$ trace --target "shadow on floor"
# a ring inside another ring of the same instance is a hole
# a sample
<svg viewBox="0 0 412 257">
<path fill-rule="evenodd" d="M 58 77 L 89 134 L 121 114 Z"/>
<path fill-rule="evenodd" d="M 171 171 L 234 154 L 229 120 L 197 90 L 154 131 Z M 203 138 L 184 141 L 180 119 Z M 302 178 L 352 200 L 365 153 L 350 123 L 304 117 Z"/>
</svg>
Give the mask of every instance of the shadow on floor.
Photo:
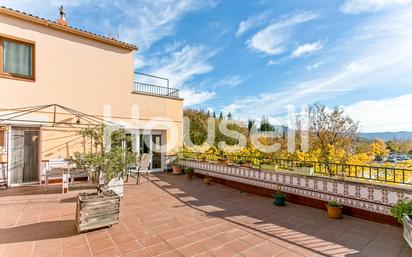
<svg viewBox="0 0 412 257">
<path fill-rule="evenodd" d="M 55 184 L 51 185 L 50 184 L 47 188 L 43 185 L 35 185 L 25 186 L 13 187 L 5 189 L 0 190 L 0 197 L 20 196 L 29 195 L 41 195 L 56 194 L 60 194 L 62 193 L 62 189 L 61 185 Z M 71 191 L 79 191 L 93 189 L 95 188 L 95 186 L 91 184 L 82 183 L 80 184 L 76 184 L 68 189 Z"/>
<path fill-rule="evenodd" d="M 341 220 L 332 220 L 327 218 L 324 211 L 304 206 L 289 203 L 286 207 L 274 207 L 271 199 L 254 195 L 220 185 L 200 185 L 204 183 L 198 178 L 191 181 L 168 174 L 153 174 L 151 182 L 159 188 L 187 206 L 202 212 L 207 216 L 220 218 L 249 230 L 262 234 L 267 237 L 271 237 L 280 242 L 291 244 L 308 252 L 324 256 L 336 255 L 353 256 L 366 249 L 373 243 L 383 240 L 380 244 L 385 245 L 385 237 L 400 242 L 393 251 L 395 257 L 405 246 L 401 238 L 401 230 L 387 225 L 366 221 L 351 217 L 346 217 Z"/>
<path fill-rule="evenodd" d="M 54 239 L 68 237 L 73 236 L 78 234 L 76 227 L 76 220 L 62 220 L 60 221 L 48 221 L 28 224 L 14 227 L 0 228 L 0 244 L 6 244 L 22 242 L 37 240 Z"/>
</svg>

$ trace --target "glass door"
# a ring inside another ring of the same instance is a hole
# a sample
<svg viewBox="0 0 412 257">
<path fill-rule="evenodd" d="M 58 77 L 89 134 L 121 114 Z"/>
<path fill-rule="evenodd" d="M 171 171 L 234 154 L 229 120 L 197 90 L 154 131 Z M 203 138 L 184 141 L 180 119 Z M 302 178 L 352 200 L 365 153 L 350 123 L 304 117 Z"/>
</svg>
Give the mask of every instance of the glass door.
<svg viewBox="0 0 412 257">
<path fill-rule="evenodd" d="M 11 184 L 18 184 L 31 182 L 35 182 L 39 180 L 39 145 L 40 133 L 39 129 L 34 128 L 30 128 L 12 127 L 11 132 L 11 160 L 9 168 L 10 168 L 10 180 Z"/>
<path fill-rule="evenodd" d="M 148 134 L 140 134 L 139 137 L 139 153 L 141 154 L 148 153 L 146 154 L 151 154 L 152 158 L 150 166 L 150 170 L 153 171 L 161 171 L 162 169 L 162 135 L 152 134 L 146 135 Z"/>
<path fill-rule="evenodd" d="M 152 169 L 161 169 L 162 167 L 162 163 L 161 144 L 161 135 L 153 135 L 151 136 L 152 142 L 152 148 L 151 146 L 152 154 Z"/>
</svg>

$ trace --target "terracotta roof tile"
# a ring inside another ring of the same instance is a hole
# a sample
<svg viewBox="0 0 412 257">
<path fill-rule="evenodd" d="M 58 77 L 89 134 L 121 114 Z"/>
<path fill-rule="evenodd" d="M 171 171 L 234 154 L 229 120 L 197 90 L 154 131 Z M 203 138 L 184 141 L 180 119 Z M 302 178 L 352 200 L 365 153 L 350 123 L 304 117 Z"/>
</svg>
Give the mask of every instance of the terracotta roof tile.
<svg viewBox="0 0 412 257">
<path fill-rule="evenodd" d="M 61 30 L 83 36 L 110 44 L 129 49 L 134 50 L 138 50 L 137 45 L 127 43 L 116 39 L 115 38 L 111 38 L 101 35 L 88 31 L 78 28 L 70 26 L 65 26 L 61 25 L 54 21 L 37 16 L 28 13 L 3 6 L 0 6 L 0 13 L 16 16 L 15 17 L 25 18 L 27 20 L 35 21 L 38 23 L 43 23 L 43 25 L 51 27 L 55 29 Z"/>
</svg>

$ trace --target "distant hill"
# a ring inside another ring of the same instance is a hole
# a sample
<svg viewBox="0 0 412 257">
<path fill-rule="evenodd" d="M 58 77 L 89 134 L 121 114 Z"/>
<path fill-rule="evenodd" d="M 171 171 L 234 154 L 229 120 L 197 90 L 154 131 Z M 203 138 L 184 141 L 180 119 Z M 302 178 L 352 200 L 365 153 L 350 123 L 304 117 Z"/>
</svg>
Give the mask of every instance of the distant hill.
<svg viewBox="0 0 412 257">
<path fill-rule="evenodd" d="M 404 131 L 400 131 L 398 132 L 386 132 L 366 133 L 359 133 L 360 137 L 363 138 L 371 140 L 378 138 L 382 139 L 382 140 L 386 141 L 394 139 L 412 139 L 412 132 Z"/>
</svg>

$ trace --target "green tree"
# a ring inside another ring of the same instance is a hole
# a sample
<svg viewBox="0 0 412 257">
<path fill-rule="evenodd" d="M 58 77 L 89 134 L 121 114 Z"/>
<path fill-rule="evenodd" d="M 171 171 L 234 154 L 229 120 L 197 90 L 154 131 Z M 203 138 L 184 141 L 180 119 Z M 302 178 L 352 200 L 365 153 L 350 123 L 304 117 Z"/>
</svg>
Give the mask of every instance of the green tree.
<svg viewBox="0 0 412 257">
<path fill-rule="evenodd" d="M 263 116 L 261 120 L 260 128 L 259 130 L 263 132 L 268 132 L 275 131 L 275 130 L 274 126 L 270 124 L 268 117 L 264 116 Z"/>
</svg>

